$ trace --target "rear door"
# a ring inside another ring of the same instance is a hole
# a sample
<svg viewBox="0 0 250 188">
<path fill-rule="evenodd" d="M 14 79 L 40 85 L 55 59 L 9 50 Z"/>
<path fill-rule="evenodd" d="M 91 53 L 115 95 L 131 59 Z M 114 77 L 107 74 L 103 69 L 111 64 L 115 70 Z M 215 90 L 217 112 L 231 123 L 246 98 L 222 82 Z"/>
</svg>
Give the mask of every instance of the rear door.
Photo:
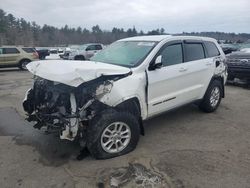
<svg viewBox="0 0 250 188">
<path fill-rule="evenodd" d="M 215 64 L 213 63 L 213 59 L 209 58 L 206 57 L 206 50 L 203 41 L 185 40 L 184 42 L 184 46 L 185 62 L 187 70 L 188 75 L 187 78 L 192 85 L 190 87 L 188 91 L 189 91 L 187 95 L 188 98 L 193 100 L 202 98 L 213 75 Z"/>
</svg>

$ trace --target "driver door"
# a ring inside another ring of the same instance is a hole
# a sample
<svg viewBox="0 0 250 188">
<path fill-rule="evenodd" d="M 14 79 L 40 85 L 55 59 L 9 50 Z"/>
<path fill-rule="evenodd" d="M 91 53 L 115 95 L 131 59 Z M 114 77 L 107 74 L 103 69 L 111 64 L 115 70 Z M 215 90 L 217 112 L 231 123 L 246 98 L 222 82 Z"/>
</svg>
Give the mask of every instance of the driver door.
<svg viewBox="0 0 250 188">
<path fill-rule="evenodd" d="M 3 60 L 5 66 L 6 65 L 14 65 L 18 63 L 18 59 L 20 52 L 19 53 L 18 49 L 9 47 L 10 48 L 2 48 L 1 61 Z"/>
<path fill-rule="evenodd" d="M 154 70 L 147 70 L 148 78 L 148 115 L 149 117 L 168 110 L 178 106 L 186 102 L 186 96 L 185 96 L 187 88 L 191 86 L 188 80 L 186 80 L 188 72 L 187 66 L 184 62 L 184 56 L 183 51 L 184 47 L 182 41 L 173 41 L 173 42 L 165 44 L 162 48 L 158 53 L 156 57 L 160 55 L 162 56 L 162 67 L 158 68 Z"/>
</svg>

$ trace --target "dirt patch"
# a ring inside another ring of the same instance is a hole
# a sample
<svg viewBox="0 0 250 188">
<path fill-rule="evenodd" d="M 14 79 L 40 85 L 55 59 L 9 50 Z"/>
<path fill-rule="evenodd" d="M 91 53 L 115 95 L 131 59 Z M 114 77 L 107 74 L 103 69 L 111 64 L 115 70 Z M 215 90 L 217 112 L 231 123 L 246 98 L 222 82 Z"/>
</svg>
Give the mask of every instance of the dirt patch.
<svg viewBox="0 0 250 188">
<path fill-rule="evenodd" d="M 143 187 L 154 188 L 160 188 L 164 187 L 165 188 L 169 187 L 169 186 L 163 175 L 151 169 L 146 168 L 145 166 L 139 163 L 129 163 L 129 165 L 125 167 L 110 169 L 105 169 L 100 172 L 100 176 L 98 182 L 98 186 L 101 187 L 114 187 L 112 188 L 121 187 L 138 187 L 145 188 Z"/>
<path fill-rule="evenodd" d="M 223 187 L 238 187 L 228 182 L 229 179 L 240 182 L 245 184 L 247 179 L 250 179 L 250 169 L 248 168 L 250 164 L 250 160 L 245 158 L 239 155 L 234 155 L 230 150 L 222 151 L 210 151 L 188 150 L 172 150 L 161 153 L 159 161 L 156 166 L 160 171 L 165 173 L 169 175 L 173 183 L 177 188 L 191 187 L 217 187 L 219 183 Z M 245 173 L 245 177 L 241 175 Z"/>
</svg>

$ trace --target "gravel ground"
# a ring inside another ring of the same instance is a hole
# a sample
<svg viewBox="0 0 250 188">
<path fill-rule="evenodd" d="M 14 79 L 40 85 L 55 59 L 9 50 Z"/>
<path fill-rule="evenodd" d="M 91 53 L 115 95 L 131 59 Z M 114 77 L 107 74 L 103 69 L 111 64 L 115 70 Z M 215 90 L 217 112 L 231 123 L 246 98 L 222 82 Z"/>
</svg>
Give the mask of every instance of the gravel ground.
<svg viewBox="0 0 250 188">
<path fill-rule="evenodd" d="M 79 153 L 79 147 L 77 143 L 64 141 L 53 135 L 46 135 L 41 131 L 33 129 L 32 125 L 24 120 L 25 116 L 21 105 L 25 92 L 32 83 L 32 75 L 25 71 L 20 71 L 16 69 L 0 69 L 0 183 L 1 187 L 32 187 L 36 188 L 43 187 L 70 187 L 145 187 L 210 188 L 222 187 L 229 188 L 250 188 L 250 90 L 235 86 L 226 86 L 226 97 L 219 108 L 215 113 L 207 114 L 200 112 L 196 106 L 190 105 L 165 114 L 145 122 L 145 136 L 141 137 L 136 150 L 124 156 L 106 160 L 96 160 L 88 156 L 79 162 L 76 157 Z"/>
</svg>

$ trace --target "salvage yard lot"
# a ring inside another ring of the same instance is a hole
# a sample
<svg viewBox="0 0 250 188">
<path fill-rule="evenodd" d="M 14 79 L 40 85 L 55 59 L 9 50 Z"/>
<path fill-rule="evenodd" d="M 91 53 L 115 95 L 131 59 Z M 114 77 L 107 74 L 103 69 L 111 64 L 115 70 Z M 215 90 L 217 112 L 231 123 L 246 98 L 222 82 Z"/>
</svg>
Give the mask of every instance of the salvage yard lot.
<svg viewBox="0 0 250 188">
<path fill-rule="evenodd" d="M 88 156 L 81 161 L 75 160 L 80 149 L 77 144 L 60 140 L 52 135 L 45 135 L 42 131 L 36 130 L 24 120 L 25 116 L 21 106 L 25 91 L 32 85 L 32 75 L 28 72 L 15 69 L 0 69 L 0 183 L 1 187 L 107 187 L 119 185 L 126 187 L 135 187 L 149 185 L 160 187 L 228 187 L 250 187 L 250 90 L 235 86 L 226 86 L 226 97 L 215 113 L 207 114 L 200 112 L 196 106 L 190 105 L 165 114 L 145 122 L 145 136 L 141 136 L 139 143 L 135 151 L 124 156 L 107 160 L 96 160 Z"/>
</svg>

